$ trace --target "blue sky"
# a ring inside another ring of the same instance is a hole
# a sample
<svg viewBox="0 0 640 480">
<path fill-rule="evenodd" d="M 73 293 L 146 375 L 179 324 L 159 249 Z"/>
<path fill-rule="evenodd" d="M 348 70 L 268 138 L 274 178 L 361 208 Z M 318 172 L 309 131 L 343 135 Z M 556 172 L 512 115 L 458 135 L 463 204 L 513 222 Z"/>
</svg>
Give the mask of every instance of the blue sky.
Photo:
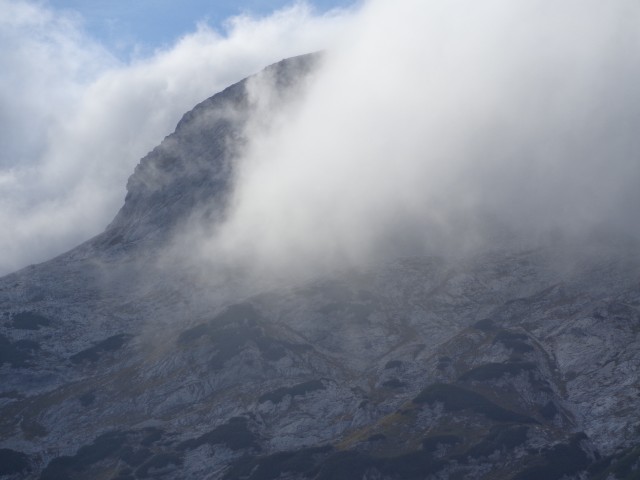
<svg viewBox="0 0 640 480">
<path fill-rule="evenodd" d="M 77 12 L 82 18 L 83 25 L 89 34 L 108 48 L 119 57 L 125 58 L 134 51 L 144 54 L 153 49 L 167 47 L 180 37 L 194 30 L 199 22 L 205 22 L 215 29 L 224 29 L 224 21 L 230 17 L 242 14 L 262 16 L 294 3 L 294 0 L 245 0 L 241 1 L 219 0 L 187 0 L 180 2 L 173 0 L 49 0 L 47 4 L 57 10 Z M 307 2 L 320 14 L 335 8 L 346 7 L 355 4 L 357 0 L 316 0 Z"/>
</svg>

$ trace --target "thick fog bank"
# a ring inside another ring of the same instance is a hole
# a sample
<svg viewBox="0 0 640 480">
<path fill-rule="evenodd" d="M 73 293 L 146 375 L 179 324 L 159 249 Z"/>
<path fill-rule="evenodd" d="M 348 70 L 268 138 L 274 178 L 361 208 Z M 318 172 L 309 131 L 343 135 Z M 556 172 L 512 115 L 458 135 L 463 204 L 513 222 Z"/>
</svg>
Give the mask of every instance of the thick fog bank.
<svg viewBox="0 0 640 480">
<path fill-rule="evenodd" d="M 639 232 L 640 126 L 640 7 L 635 1 L 569 1 L 553 4 L 543 1 L 431 1 L 405 0 L 398 2 L 372 1 L 365 5 L 339 46 L 329 51 L 302 99 L 275 115 L 268 107 L 249 125 L 249 147 L 240 162 L 231 209 L 223 224 L 187 239 L 205 258 L 274 271 L 322 269 L 374 262 L 381 258 L 424 253 L 461 253 L 502 246 L 529 248 L 558 241 L 574 244 L 602 235 L 637 237 Z M 250 94 L 259 99 L 270 91 L 267 79 L 251 83 Z"/>
</svg>

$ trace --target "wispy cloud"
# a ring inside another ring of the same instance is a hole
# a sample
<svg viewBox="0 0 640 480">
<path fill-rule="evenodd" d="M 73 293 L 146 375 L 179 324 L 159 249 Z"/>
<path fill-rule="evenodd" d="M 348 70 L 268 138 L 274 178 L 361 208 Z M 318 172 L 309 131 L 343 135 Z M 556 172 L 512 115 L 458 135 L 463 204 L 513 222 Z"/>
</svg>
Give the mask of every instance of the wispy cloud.
<svg viewBox="0 0 640 480">
<path fill-rule="evenodd" d="M 123 202 L 127 178 L 140 158 L 171 132 L 182 115 L 197 103 L 234 82 L 281 58 L 327 47 L 343 27 L 348 15 L 334 12 L 316 17 L 305 4 L 298 4 L 262 18 L 240 17 L 229 19 L 226 31 L 219 32 L 203 24 L 170 47 L 126 64 L 121 62 L 83 30 L 81 18 L 70 13 L 62 13 L 32 2 L 9 0 L 0 0 L 0 144 L 0 223 L 5 228 L 0 240 L 0 273 L 49 258 L 100 232 L 109 222 Z"/>
</svg>

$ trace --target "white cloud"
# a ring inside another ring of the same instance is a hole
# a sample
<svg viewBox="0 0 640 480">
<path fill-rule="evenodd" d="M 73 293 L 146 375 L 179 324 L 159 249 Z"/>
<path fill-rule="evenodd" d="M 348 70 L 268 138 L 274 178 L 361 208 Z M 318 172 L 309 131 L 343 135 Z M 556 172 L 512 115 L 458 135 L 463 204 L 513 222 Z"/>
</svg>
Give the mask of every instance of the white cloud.
<svg viewBox="0 0 640 480">
<path fill-rule="evenodd" d="M 242 165 L 230 219 L 204 245 L 205 253 L 271 266 L 294 265 L 302 269 L 370 260 L 383 252 L 418 252 L 441 246 L 464 248 L 486 242 L 500 228 L 529 239 L 557 232 L 579 236 L 600 227 L 638 232 L 640 166 L 637 133 L 640 129 L 640 5 L 634 0 L 569 0 L 552 4 L 545 0 L 433 0 L 371 0 L 356 12 L 318 16 L 300 4 L 264 18 L 239 17 L 230 21 L 226 32 L 216 32 L 203 25 L 168 49 L 123 65 L 83 32 L 78 20 L 25 2 L 0 0 L 0 92 L 3 148 L 0 159 L 0 218 L 6 233 L 0 237 L 0 272 L 48 258 L 101 231 L 122 203 L 126 179 L 139 159 L 173 129 L 181 115 L 202 99 L 270 63 L 292 55 L 333 47 L 304 101 L 289 112 L 290 117 L 265 133 L 258 118 Z"/>
<path fill-rule="evenodd" d="M 225 32 L 217 32 L 203 24 L 194 32 L 186 35 L 170 48 L 124 65 L 82 30 L 82 19 L 26 1 L 0 0 L 0 144 L 0 222 L 4 227 L 0 240 L 0 273 L 49 258 L 100 232 L 111 220 L 124 199 L 126 181 L 139 159 L 171 132 L 182 115 L 197 103 L 234 82 L 282 58 L 327 47 L 343 28 L 349 15 L 337 11 L 318 17 L 305 4 L 298 4 L 263 18 L 238 17 L 230 20 Z"/>
<path fill-rule="evenodd" d="M 495 0 L 397 1 L 374 0 L 368 3 L 319 74 L 303 104 L 292 110 L 291 119 L 279 129 L 254 133 L 253 148 L 246 157 L 236 194 L 234 211 L 218 235 L 205 242 L 212 258 L 248 259 L 251 264 L 307 270 L 371 260 L 384 253 L 416 253 L 444 247 L 464 249 L 495 240 L 496 231 L 509 232 L 524 242 L 558 233 L 578 238 L 600 227 L 638 233 L 640 162 L 640 89 L 640 5 L 632 0 L 611 2 L 569 0 L 564 2 Z"/>
</svg>

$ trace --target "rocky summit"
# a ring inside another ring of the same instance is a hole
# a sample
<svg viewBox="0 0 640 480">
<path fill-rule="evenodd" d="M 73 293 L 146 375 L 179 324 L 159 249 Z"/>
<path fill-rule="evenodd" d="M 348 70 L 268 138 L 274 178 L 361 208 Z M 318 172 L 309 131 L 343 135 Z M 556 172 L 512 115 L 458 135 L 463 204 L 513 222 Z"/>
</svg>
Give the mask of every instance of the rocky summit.
<svg viewBox="0 0 640 480">
<path fill-rule="evenodd" d="M 640 479 L 640 250 L 635 242 L 602 236 L 577 248 L 560 240 L 534 248 L 496 248 L 474 253 L 403 257 L 294 282 L 247 288 L 237 279 L 207 283 L 198 269 L 162 263 L 163 247 L 189 224 L 222 218 L 229 202 L 234 166 L 246 142 L 244 131 L 257 107 L 249 92 L 250 78 L 212 96 L 184 116 L 173 133 L 142 160 L 131 177 L 124 206 L 105 232 L 63 255 L 0 279 L 0 479 L 235 479 L 260 480 L 283 479 L 490 479 L 495 480 Z M 269 78 L 274 109 L 287 102 L 321 59 L 316 54 L 279 62 L 254 78 Z"/>
</svg>

